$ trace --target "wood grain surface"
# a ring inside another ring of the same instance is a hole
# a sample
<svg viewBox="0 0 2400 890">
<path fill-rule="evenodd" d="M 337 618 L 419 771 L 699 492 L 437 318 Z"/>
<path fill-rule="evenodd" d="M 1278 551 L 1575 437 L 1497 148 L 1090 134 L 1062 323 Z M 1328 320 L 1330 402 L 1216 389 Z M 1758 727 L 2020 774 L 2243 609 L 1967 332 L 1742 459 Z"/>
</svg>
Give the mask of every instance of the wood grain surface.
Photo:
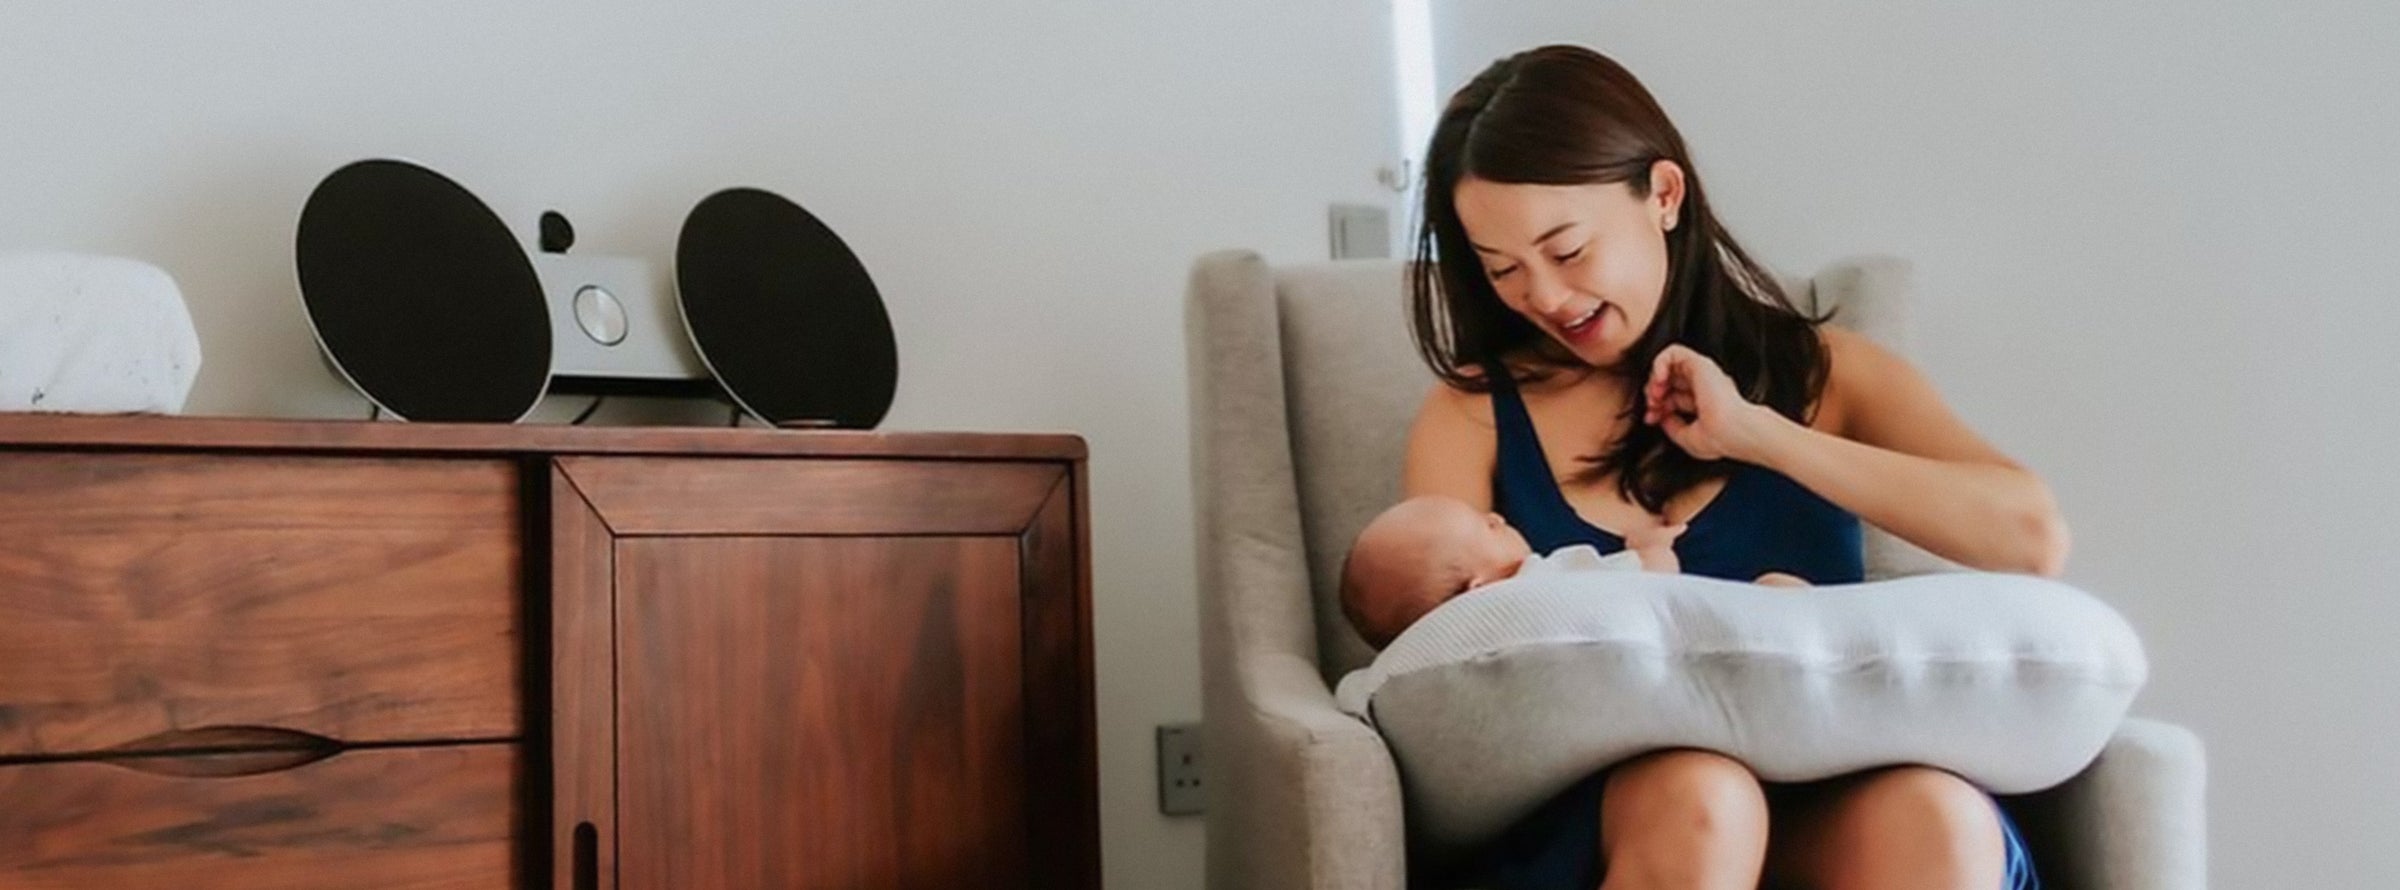
<svg viewBox="0 0 2400 890">
<path fill-rule="evenodd" d="M 236 778 L 189 778 L 155 775 L 103 761 L 0 765 L 0 887 L 22 890 L 501 890 L 517 880 L 519 847 L 513 840 L 522 757 L 513 744 L 357 750 L 294 769 Z"/>
<path fill-rule="evenodd" d="M 1029 741 L 1025 768 L 1029 781 L 1043 792 L 1030 799 L 1027 817 L 1031 848 L 1041 852 L 1030 864 L 1031 886 L 1043 888 L 1100 888 L 1098 777 L 1091 635 L 1089 561 L 1078 556 L 1089 546 L 1082 530 L 1087 521 L 1077 475 L 1064 480 L 1049 494 L 1019 540 L 1025 636 L 1024 690 Z"/>
<path fill-rule="evenodd" d="M 346 888 L 1098 888 L 1099 860 L 1085 443 L 1073 435 L 574 427 L 0 414 L 0 889 L 172 890 Z"/>
<path fill-rule="evenodd" d="M 509 738 L 521 730 L 521 533 L 514 466 L 499 460 L 341 459 L 263 456 L 233 462 L 205 455 L 0 452 L 0 759 L 108 750 L 182 730 L 249 725 L 295 730 L 346 742 Z"/>
<path fill-rule="evenodd" d="M 616 798 L 615 627 L 615 541 L 600 517 L 555 465 L 550 472 L 552 621 L 550 726 L 552 809 L 548 830 L 552 886 L 557 890 L 615 887 Z M 577 832 L 589 825 L 587 849 L 578 849 Z"/>
<path fill-rule="evenodd" d="M 816 538 L 635 538 L 619 542 L 619 782 L 622 888 L 881 888 L 1028 887 L 1027 782 L 1016 541 L 1006 537 Z"/>
<path fill-rule="evenodd" d="M 980 463 L 879 460 L 767 460 L 573 457 L 559 459 L 560 466 L 617 535 L 793 534 L 797 535 L 1018 534 L 1064 475 L 1064 466 L 1052 463 Z"/>
</svg>

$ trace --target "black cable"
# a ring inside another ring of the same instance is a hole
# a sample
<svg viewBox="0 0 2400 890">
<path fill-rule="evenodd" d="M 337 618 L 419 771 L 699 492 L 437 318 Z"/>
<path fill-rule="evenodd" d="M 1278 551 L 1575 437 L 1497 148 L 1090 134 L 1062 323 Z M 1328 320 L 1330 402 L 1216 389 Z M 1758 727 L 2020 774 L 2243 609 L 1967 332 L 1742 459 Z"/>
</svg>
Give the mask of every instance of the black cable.
<svg viewBox="0 0 2400 890">
<path fill-rule="evenodd" d="M 732 406 L 729 418 L 728 427 L 740 427 L 743 414 L 742 408 L 737 404 Z"/>
<path fill-rule="evenodd" d="M 570 425 L 581 425 L 594 414 L 605 401 L 606 395 L 596 395 L 592 401 L 578 414 L 570 421 Z"/>
<path fill-rule="evenodd" d="M 368 419 L 372 421 L 380 420 L 382 412 L 380 404 L 371 402 L 370 415 Z"/>
</svg>

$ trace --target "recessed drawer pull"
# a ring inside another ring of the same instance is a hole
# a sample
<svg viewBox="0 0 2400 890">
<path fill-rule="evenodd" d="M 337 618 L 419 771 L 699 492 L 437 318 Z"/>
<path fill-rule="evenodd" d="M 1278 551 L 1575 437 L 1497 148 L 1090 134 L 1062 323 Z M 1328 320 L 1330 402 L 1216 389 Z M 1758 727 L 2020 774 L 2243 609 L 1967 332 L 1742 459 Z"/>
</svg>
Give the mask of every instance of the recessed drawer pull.
<svg viewBox="0 0 2400 890">
<path fill-rule="evenodd" d="M 340 741 L 301 731 L 274 727 L 228 726 L 178 730 L 149 736 L 111 749 L 122 753 L 104 758 L 104 762 L 135 771 L 166 776 L 194 778 L 223 778 L 256 775 L 301 767 L 340 754 L 345 746 Z"/>
</svg>

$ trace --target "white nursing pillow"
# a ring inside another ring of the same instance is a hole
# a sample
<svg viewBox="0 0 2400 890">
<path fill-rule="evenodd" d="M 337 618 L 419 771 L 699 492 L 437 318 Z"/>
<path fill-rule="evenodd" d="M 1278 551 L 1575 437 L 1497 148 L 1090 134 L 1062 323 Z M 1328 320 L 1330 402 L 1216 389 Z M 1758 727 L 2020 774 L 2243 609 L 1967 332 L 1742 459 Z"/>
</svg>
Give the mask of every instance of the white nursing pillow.
<svg viewBox="0 0 2400 890">
<path fill-rule="evenodd" d="M 1625 572 L 1573 572 L 1520 577 L 1454 599 L 1410 627 L 1370 665 L 1345 677 L 1336 694 L 1342 708 L 1377 725 L 1400 765 L 1412 834 L 1442 850 L 1485 843 L 1543 801 L 1601 768 L 1648 751 L 1689 746 L 1723 752 L 1772 781 L 1809 781 L 1878 766 L 1914 763 L 1946 768 L 1996 793 L 2027 793 L 2066 781 L 2094 760 L 2121 720 L 2148 671 L 2139 640 L 2121 617 L 2098 599 L 2064 584 L 2027 576 L 1959 572 L 1811 589 L 1779 589 L 1692 576 Z"/>
</svg>

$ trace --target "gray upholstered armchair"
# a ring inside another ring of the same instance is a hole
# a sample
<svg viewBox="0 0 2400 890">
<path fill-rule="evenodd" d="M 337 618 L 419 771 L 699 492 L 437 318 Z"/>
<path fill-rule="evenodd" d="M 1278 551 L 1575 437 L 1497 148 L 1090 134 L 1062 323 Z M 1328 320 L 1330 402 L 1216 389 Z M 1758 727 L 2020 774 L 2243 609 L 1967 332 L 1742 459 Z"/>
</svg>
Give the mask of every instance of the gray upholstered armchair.
<svg viewBox="0 0 2400 890">
<path fill-rule="evenodd" d="M 1393 759 L 1373 729 L 1335 709 L 1328 683 L 1371 658 L 1342 618 L 1331 591 L 1343 549 L 1374 512 L 1395 501 L 1405 429 L 1430 380 L 1406 335 L 1400 262 L 1338 262 L 1272 270 L 1252 252 L 1224 252 L 1201 258 L 1192 276 L 1187 307 L 1203 646 L 1205 739 L 1212 773 L 1208 806 L 1208 883 L 1217 890 L 1404 887 L 1406 862 L 1401 790 Z M 2173 725 L 2131 719 L 2092 767 L 2059 789 L 2003 801 L 2020 819 L 2049 887 L 2118 890 L 2196 890 L 2205 884 L 2204 763 L 2196 737 Z M 1836 321 L 1902 350 L 1908 270 L 1903 261 L 1878 259 L 1838 263 L 1795 289 L 1806 303 L 1838 309 Z M 1941 561 L 1870 528 L 1867 559 L 1871 578 L 1941 568 Z"/>
</svg>

